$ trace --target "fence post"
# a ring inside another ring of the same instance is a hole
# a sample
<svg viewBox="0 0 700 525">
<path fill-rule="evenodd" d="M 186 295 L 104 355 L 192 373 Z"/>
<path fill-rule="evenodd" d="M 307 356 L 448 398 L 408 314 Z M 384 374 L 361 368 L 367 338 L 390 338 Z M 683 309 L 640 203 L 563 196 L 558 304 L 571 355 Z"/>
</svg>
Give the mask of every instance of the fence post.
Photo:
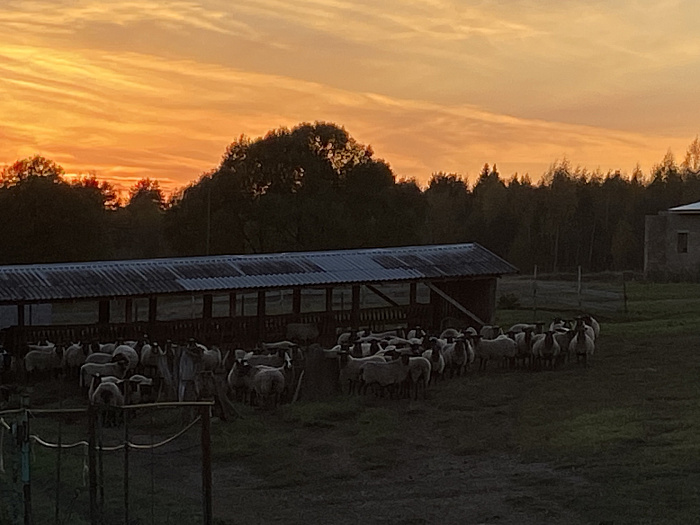
<svg viewBox="0 0 700 525">
<path fill-rule="evenodd" d="M 533 322 L 537 322 L 537 265 L 534 265 L 533 282 Z"/>
<path fill-rule="evenodd" d="M 21 429 L 21 479 L 23 483 L 24 515 L 24 525 L 32 525 L 33 521 L 32 517 L 31 494 L 30 459 L 30 427 L 28 415 L 29 395 L 23 395 L 21 403 L 24 410 L 20 421 Z"/>
<path fill-rule="evenodd" d="M 203 406 L 200 408 L 201 422 L 201 438 L 202 460 L 202 483 L 203 505 L 203 525 L 212 525 L 212 480 L 211 457 L 211 439 L 210 430 L 211 406 Z"/>
<path fill-rule="evenodd" d="M 96 445 L 96 433 L 95 429 L 96 415 L 96 407 L 91 402 L 88 406 L 88 466 L 89 478 L 88 482 L 90 507 L 90 521 L 91 525 L 98 525 L 97 495 L 97 482 L 96 459 L 95 449 Z"/>
<path fill-rule="evenodd" d="M 582 281 L 582 274 L 581 265 L 579 265 L 578 268 L 577 294 L 578 300 L 578 304 L 579 312 L 581 312 L 582 308 L 582 298 L 581 293 L 582 287 L 581 289 Z"/>
<path fill-rule="evenodd" d="M 124 475 L 123 479 L 124 503 L 124 524 L 129 525 L 129 427 L 128 429 L 129 421 L 129 410 L 122 410 L 124 429 Z M 127 386 L 127 398 L 129 397 L 128 388 Z"/>
</svg>

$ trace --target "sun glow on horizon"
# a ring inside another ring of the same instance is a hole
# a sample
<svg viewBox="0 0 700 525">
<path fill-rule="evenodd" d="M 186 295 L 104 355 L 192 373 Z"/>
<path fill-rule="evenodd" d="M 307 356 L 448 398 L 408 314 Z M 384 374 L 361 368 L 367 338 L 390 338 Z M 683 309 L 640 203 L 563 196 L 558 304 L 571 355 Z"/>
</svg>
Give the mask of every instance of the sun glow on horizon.
<svg viewBox="0 0 700 525">
<path fill-rule="evenodd" d="M 594 9 L 579 1 L 537 10 L 517 1 L 511 6 L 464 6 L 455 0 L 411 1 L 400 10 L 391 5 L 310 0 L 282 5 L 272 0 L 244 1 L 232 6 L 223 1 L 109 2 L 63 0 L 56 3 L 11 1 L 0 7 L 0 110 L 4 118 L 0 134 L 0 165 L 40 153 L 73 173 L 92 173 L 123 191 L 145 176 L 157 180 L 168 193 L 185 186 L 217 166 L 228 144 L 242 133 L 255 139 L 270 130 L 315 121 L 335 122 L 389 163 L 398 178 L 413 178 L 424 185 L 434 172 L 454 172 L 473 180 L 484 163 L 495 164 L 506 178 L 517 172 L 538 180 L 552 162 L 562 158 L 591 170 L 631 172 L 638 163 L 646 173 L 670 148 L 680 158 L 698 131 L 692 116 L 700 103 L 691 88 L 700 74 L 700 39 L 688 25 L 650 1 L 643 8 L 630 0 Z M 676 15 L 694 9 L 691 2 L 674 2 Z M 671 28 L 688 38 L 668 37 Z"/>
</svg>

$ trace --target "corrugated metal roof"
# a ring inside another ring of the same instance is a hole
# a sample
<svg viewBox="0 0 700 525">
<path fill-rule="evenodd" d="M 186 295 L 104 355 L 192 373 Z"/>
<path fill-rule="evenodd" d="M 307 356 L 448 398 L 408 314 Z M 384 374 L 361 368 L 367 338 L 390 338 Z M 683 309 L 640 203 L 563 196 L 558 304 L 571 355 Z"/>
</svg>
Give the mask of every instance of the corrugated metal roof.
<svg viewBox="0 0 700 525">
<path fill-rule="evenodd" d="M 460 244 L 311 252 L 247 255 L 231 255 L 199 257 L 30 265 L 0 266 L 0 303 L 43 302 L 76 299 L 105 298 L 189 292 L 205 292 L 338 284 L 369 283 L 444 278 L 464 278 L 517 273 L 515 267 L 476 243 Z"/>
<path fill-rule="evenodd" d="M 668 211 L 672 213 L 695 214 L 700 214 L 700 201 L 688 204 L 671 208 Z"/>
</svg>

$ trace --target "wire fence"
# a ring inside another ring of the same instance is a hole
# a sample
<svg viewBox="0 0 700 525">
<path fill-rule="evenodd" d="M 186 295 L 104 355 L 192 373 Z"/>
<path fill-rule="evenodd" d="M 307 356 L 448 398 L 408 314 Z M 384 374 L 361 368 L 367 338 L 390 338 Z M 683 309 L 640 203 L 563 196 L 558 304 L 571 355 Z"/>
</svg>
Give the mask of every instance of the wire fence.
<svg viewBox="0 0 700 525">
<path fill-rule="evenodd" d="M 211 493 L 210 402 L 190 402 L 73 409 L 34 410 L 24 409 L 0 412 L 0 524 L 77 524 L 104 525 L 138 523 L 143 524 L 212 523 Z"/>
</svg>

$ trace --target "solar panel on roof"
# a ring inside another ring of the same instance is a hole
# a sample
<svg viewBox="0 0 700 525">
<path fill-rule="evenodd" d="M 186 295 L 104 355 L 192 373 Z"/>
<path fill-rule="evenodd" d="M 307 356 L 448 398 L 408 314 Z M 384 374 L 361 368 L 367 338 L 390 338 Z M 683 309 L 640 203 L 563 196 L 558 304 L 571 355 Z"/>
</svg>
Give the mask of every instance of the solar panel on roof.
<svg viewBox="0 0 700 525">
<path fill-rule="evenodd" d="M 312 266 L 294 261 L 286 260 L 273 261 L 275 260 L 263 260 L 252 262 L 239 262 L 237 266 L 244 274 L 252 276 L 261 275 L 290 274 L 309 273 L 322 270 L 317 266 Z"/>
<path fill-rule="evenodd" d="M 235 277 L 243 275 L 234 265 L 227 262 L 207 262 L 196 262 L 173 265 L 172 268 L 173 272 L 182 278 L 189 279 L 212 277 L 218 278 L 223 277 Z"/>
</svg>

